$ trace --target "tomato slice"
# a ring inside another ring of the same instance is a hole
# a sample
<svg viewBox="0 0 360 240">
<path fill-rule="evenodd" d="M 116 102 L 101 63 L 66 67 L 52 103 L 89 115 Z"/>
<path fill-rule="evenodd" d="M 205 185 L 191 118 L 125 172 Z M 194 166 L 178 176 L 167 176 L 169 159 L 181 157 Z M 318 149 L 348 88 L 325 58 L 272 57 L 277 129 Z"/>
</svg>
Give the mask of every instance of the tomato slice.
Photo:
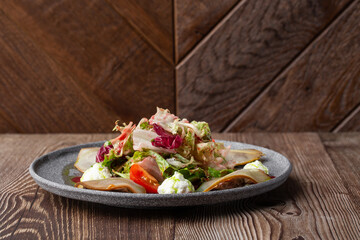
<svg viewBox="0 0 360 240">
<path fill-rule="evenodd" d="M 133 164 L 130 169 L 130 179 L 136 183 L 144 187 L 147 193 L 157 193 L 157 188 L 158 190 L 159 185 L 158 181 L 138 164 Z"/>
</svg>

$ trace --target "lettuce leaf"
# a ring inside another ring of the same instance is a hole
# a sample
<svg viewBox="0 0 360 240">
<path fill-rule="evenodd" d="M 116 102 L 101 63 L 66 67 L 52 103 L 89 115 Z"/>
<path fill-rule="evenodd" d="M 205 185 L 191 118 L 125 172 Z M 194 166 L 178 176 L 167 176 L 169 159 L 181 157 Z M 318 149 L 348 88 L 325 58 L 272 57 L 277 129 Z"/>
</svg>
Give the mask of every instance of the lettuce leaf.
<svg viewBox="0 0 360 240">
<path fill-rule="evenodd" d="M 130 177 L 130 170 L 131 166 L 135 163 L 132 161 L 133 160 L 129 158 L 128 160 L 123 166 L 122 170 L 119 172 L 112 170 L 113 173 L 123 178 L 125 178 L 129 179 Z"/>
<path fill-rule="evenodd" d="M 201 142 L 203 143 L 198 143 L 196 147 L 196 151 L 194 153 L 195 160 L 200 163 L 200 166 L 206 169 L 209 167 L 211 167 L 217 170 L 227 169 L 226 165 L 226 161 L 222 154 L 220 153 L 225 149 L 226 149 L 223 143 L 213 142 Z"/>
<path fill-rule="evenodd" d="M 175 149 L 179 147 L 182 143 L 183 140 L 182 139 L 179 135 L 174 135 L 170 133 L 165 131 L 164 128 L 163 128 L 157 124 L 154 123 L 153 125 L 153 129 L 154 129 L 157 135 L 159 135 L 159 137 L 157 137 L 151 140 L 152 145 L 156 147 L 159 147 L 167 149 Z"/>
<path fill-rule="evenodd" d="M 102 165 L 109 168 L 114 160 L 116 160 L 120 158 L 121 157 L 117 155 L 115 150 L 113 149 L 111 149 L 108 154 L 105 154 L 104 156 L 104 160 L 102 161 Z"/>
<path fill-rule="evenodd" d="M 217 170 L 213 168 L 209 167 L 208 170 L 208 174 L 209 178 L 219 178 L 224 176 L 228 174 L 233 172 L 235 170 L 229 169 Z"/>
<path fill-rule="evenodd" d="M 175 134 L 176 132 L 177 127 L 175 126 L 174 125 L 175 120 L 178 120 L 179 118 L 173 114 L 172 115 L 168 109 L 157 108 L 157 112 L 149 119 L 150 124 L 157 124 L 167 131 L 172 133 Z"/>
<path fill-rule="evenodd" d="M 152 129 L 152 124 L 151 126 L 148 120 L 149 119 L 143 118 L 142 118 L 139 123 L 138 125 L 140 128 L 140 129 L 144 130 L 148 130 Z"/>
<path fill-rule="evenodd" d="M 200 132 L 200 136 L 199 137 L 203 140 L 211 140 L 211 132 L 208 123 L 207 123 L 203 121 L 199 122 L 195 121 L 192 121 L 191 124 L 195 126 L 198 130 Z"/>
<path fill-rule="evenodd" d="M 176 149 L 176 152 L 185 158 L 187 158 L 187 159 L 192 157 L 192 154 L 195 149 L 196 146 L 195 145 L 196 143 L 195 134 L 192 129 L 188 129 L 187 133 L 186 134 L 183 139 L 182 143 L 180 147 Z"/>
<path fill-rule="evenodd" d="M 172 166 L 178 168 L 184 168 L 189 166 L 190 165 L 194 165 L 195 162 L 193 157 L 189 160 L 185 158 L 179 154 L 175 154 L 171 157 L 166 159 L 167 162 Z"/>
<path fill-rule="evenodd" d="M 169 166 L 168 162 L 159 154 L 151 150 L 149 150 L 149 155 L 150 155 L 155 158 L 156 161 L 158 165 L 161 172 L 163 173 Z"/>
<path fill-rule="evenodd" d="M 206 176 L 205 171 L 201 168 L 196 168 L 192 169 L 186 168 L 178 169 L 173 167 L 169 167 L 164 173 L 164 178 L 168 178 L 172 176 L 173 176 L 174 172 L 176 171 L 180 173 L 188 180 L 193 184 L 198 185 L 205 181 L 206 180 Z"/>
<path fill-rule="evenodd" d="M 154 157 L 158 165 L 160 170 L 162 173 L 170 166 L 168 162 L 159 154 L 154 151 L 150 150 L 146 150 L 148 151 L 136 151 L 131 159 L 134 163 L 139 162 L 146 157 L 150 156 Z"/>
<path fill-rule="evenodd" d="M 106 154 L 109 154 L 110 150 L 114 148 L 111 142 L 112 141 L 106 141 L 103 145 L 99 150 L 96 156 L 96 162 L 99 163 L 99 162 L 103 162 Z"/>
</svg>

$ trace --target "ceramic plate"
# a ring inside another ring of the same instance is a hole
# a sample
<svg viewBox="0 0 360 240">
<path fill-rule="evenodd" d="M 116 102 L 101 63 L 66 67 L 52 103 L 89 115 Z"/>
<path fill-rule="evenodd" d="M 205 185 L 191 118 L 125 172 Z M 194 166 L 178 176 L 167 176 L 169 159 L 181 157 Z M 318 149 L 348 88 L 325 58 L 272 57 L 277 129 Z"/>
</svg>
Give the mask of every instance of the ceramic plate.
<svg viewBox="0 0 360 240">
<path fill-rule="evenodd" d="M 72 177 L 81 176 L 81 173 L 74 168 L 73 165 L 81 148 L 92 147 L 100 147 L 105 142 L 97 142 L 73 146 L 55 151 L 42 156 L 34 161 L 31 165 L 29 169 L 31 175 L 40 187 L 50 192 L 64 197 L 114 206 L 132 208 L 156 208 L 167 207 L 190 206 L 214 204 L 246 198 L 264 193 L 276 188 L 286 181 L 291 171 L 292 166 L 288 159 L 282 155 L 269 149 L 253 145 L 236 142 L 216 140 L 219 142 L 224 142 L 225 146 L 230 145 L 232 149 L 241 149 L 250 148 L 262 151 L 265 155 L 262 159 L 263 164 L 269 168 L 269 174 L 276 177 L 265 182 L 239 188 L 202 193 L 178 194 L 139 194 L 116 192 L 99 191 L 86 189 L 80 189 L 73 187 Z"/>
</svg>

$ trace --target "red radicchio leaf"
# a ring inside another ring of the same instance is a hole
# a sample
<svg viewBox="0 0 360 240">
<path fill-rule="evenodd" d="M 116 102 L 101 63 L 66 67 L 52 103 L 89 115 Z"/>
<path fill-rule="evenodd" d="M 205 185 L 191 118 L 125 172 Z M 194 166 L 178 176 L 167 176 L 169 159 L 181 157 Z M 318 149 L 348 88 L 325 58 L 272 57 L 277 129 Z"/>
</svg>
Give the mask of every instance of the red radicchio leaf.
<svg viewBox="0 0 360 240">
<path fill-rule="evenodd" d="M 104 155 L 109 153 L 111 149 L 113 149 L 114 148 L 112 144 L 110 144 L 106 146 L 103 145 L 100 149 L 98 153 L 97 152 L 96 161 L 97 163 L 105 161 L 104 160 Z"/>
<path fill-rule="evenodd" d="M 163 128 L 157 124 L 154 123 L 153 126 L 153 128 L 157 134 L 158 135 L 162 137 L 171 136 L 171 137 L 174 136 L 170 133 L 164 130 L 164 128 Z"/>
<path fill-rule="evenodd" d="M 158 137 L 152 140 L 152 145 L 156 147 L 160 147 L 168 149 L 174 149 L 180 147 L 180 146 L 182 143 L 182 138 L 178 135 L 172 135 L 172 134 L 167 132 L 160 126 L 156 124 L 153 124 L 153 128 L 155 131 L 160 137 Z"/>
</svg>

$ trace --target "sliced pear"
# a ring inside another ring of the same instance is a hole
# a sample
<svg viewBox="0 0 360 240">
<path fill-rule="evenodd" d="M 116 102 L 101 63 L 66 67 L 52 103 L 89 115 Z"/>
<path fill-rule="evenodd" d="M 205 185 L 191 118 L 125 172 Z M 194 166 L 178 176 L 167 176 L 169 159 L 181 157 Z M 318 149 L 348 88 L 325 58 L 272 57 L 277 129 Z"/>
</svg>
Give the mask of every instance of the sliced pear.
<svg viewBox="0 0 360 240">
<path fill-rule="evenodd" d="M 226 164 L 227 167 L 233 169 L 235 166 L 244 165 L 251 162 L 252 162 L 261 158 L 261 157 L 265 155 L 260 151 L 253 149 L 245 149 L 241 150 L 230 150 L 227 154 L 225 158 L 227 163 Z"/>
<path fill-rule="evenodd" d="M 119 191 L 123 192 L 140 193 L 146 193 L 146 192 L 145 188 L 129 179 L 123 178 L 105 178 L 107 179 L 93 180 L 81 182 L 75 184 L 75 187 L 82 188 L 97 190 L 106 191 Z"/>
<path fill-rule="evenodd" d="M 84 172 L 94 164 L 96 163 L 96 156 L 100 148 L 98 147 L 95 147 L 91 148 L 82 148 L 79 153 L 76 161 L 74 165 L 74 167 L 78 169 L 80 172 Z"/>
<path fill-rule="evenodd" d="M 272 178 L 263 171 L 258 169 L 242 169 L 231 173 L 223 177 L 214 179 L 203 183 L 196 191 L 199 192 L 207 192 L 213 190 L 219 190 L 228 189 L 232 188 L 245 186 L 247 184 L 254 184 L 262 182 L 264 182 L 271 179 Z"/>
</svg>

